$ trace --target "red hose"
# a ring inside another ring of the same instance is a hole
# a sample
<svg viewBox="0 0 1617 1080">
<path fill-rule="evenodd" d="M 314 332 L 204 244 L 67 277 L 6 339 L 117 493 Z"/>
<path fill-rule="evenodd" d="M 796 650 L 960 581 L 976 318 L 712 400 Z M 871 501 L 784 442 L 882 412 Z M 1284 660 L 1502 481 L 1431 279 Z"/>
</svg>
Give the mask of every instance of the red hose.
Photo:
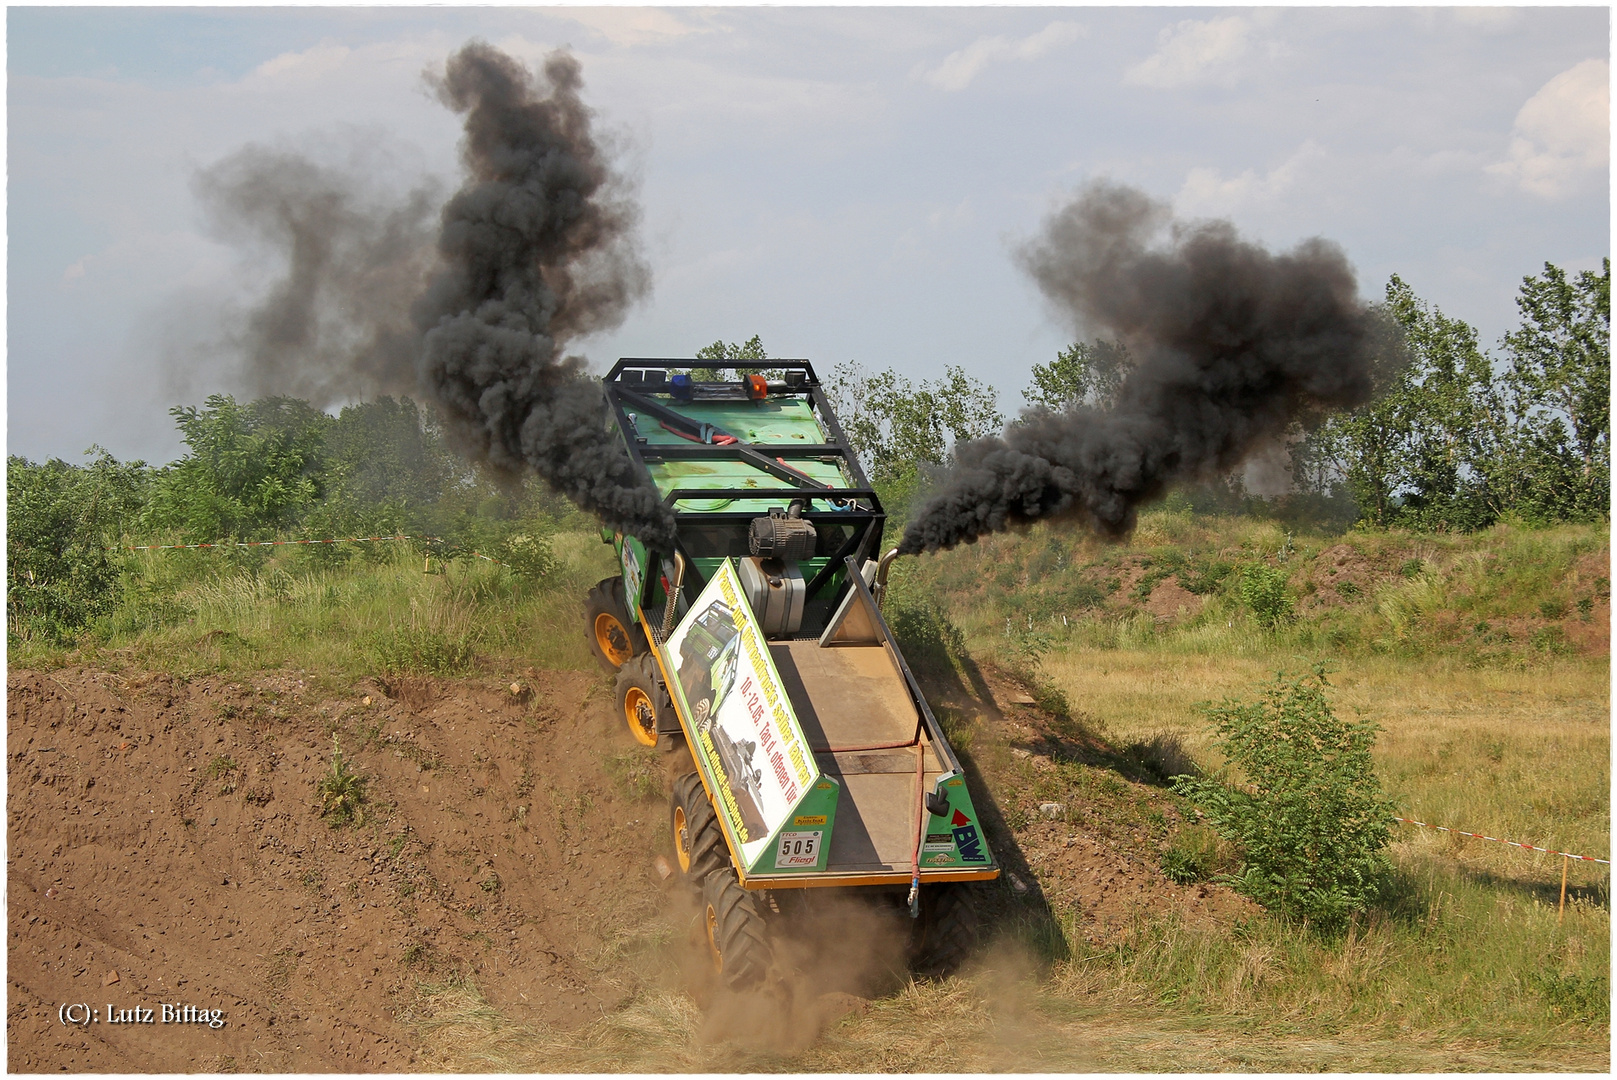
<svg viewBox="0 0 1617 1080">
<path fill-rule="evenodd" d="M 702 439 L 671 427 L 665 422 L 659 421 L 660 426 L 666 431 L 682 438 L 695 442 L 702 443 Z M 725 434 L 715 434 L 712 439 L 712 445 L 730 445 L 739 441 L 736 437 Z"/>
</svg>

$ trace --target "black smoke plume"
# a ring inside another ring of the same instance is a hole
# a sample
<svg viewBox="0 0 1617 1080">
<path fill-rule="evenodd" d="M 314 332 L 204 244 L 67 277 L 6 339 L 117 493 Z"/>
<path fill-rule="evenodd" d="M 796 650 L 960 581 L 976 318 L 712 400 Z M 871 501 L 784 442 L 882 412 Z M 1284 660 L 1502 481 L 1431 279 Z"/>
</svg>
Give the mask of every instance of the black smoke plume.
<svg viewBox="0 0 1617 1080">
<path fill-rule="evenodd" d="M 899 549 L 907 553 L 944 549 L 1008 527 L 1046 519 L 1074 520 L 1109 538 L 1121 538 L 1133 530 L 1138 508 L 1179 482 L 1227 473 L 1304 413 L 1354 407 L 1372 394 L 1372 359 L 1383 340 L 1379 317 L 1357 298 L 1355 275 L 1340 247 L 1318 238 L 1278 255 L 1240 238 L 1228 221 L 1176 223 L 1166 206 L 1131 188 L 1095 182 L 1046 222 L 1042 235 L 1023 249 L 1019 258 L 1045 295 L 1082 331 L 1101 332 L 1122 342 L 1136 360 L 1110 410 L 1076 405 L 1062 412 L 1032 409 L 1000 436 L 959 444 L 953 468 L 904 533 Z"/>
<path fill-rule="evenodd" d="M 430 400 L 456 446 L 508 480 L 532 469 L 557 490 L 613 526 L 659 546 L 672 542 L 673 519 L 654 489 L 638 480 L 622 447 L 607 433 L 604 398 L 581 358 L 564 354 L 572 339 L 617 325 L 649 286 L 649 273 L 635 250 L 636 209 L 591 132 L 591 111 L 582 103 L 580 65 L 564 51 L 550 54 L 537 81 L 520 62 L 482 42 L 471 42 L 450 58 L 441 77 L 428 77 L 441 102 L 466 117 L 461 152 L 465 183 L 445 204 L 438 186 L 425 180 L 403 195 L 372 179 L 401 171 L 375 133 L 348 133 L 335 164 L 297 148 L 250 145 L 198 174 L 193 185 L 214 236 L 285 260 L 286 272 L 228 334 L 243 364 L 235 380 L 254 395 L 291 394 L 321 407 L 383 393 L 418 394 Z"/>
<path fill-rule="evenodd" d="M 544 62 L 542 87 L 520 62 L 482 42 L 471 42 L 450 58 L 435 88 L 442 103 L 466 116 L 461 155 L 467 181 L 443 209 L 437 248 L 441 268 L 413 309 L 422 337 L 419 376 L 456 440 L 473 455 L 512 476 L 530 467 L 559 491 L 613 526 L 660 547 L 673 539 L 673 516 L 652 487 L 638 482 L 626 453 L 605 427 L 605 404 L 599 384 L 586 376 L 583 358 L 562 355 L 569 340 L 617 325 L 649 286 L 649 273 L 634 248 L 635 207 L 619 195 L 620 185 L 591 134 L 590 111 L 580 100 L 581 66 L 566 52 L 551 53 Z"/>
<path fill-rule="evenodd" d="M 192 184 L 212 235 L 251 250 L 268 250 L 285 261 L 286 272 L 228 334 L 242 364 L 237 380 L 253 396 L 290 394 L 323 408 L 348 399 L 412 391 L 421 338 L 410 317 L 410 305 L 425 286 L 431 266 L 433 226 L 442 193 L 428 180 L 401 194 L 369 179 L 399 171 L 395 160 L 375 132 L 348 132 L 336 160 L 317 161 L 302 149 L 250 144 L 197 174 Z"/>
</svg>

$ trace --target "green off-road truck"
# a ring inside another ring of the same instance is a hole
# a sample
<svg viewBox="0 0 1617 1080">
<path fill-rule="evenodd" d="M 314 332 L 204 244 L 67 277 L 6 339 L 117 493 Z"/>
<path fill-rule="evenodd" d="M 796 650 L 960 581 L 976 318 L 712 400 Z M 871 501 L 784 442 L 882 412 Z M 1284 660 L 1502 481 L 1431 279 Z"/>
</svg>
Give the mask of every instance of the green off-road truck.
<svg viewBox="0 0 1617 1080">
<path fill-rule="evenodd" d="M 918 973 L 943 973 L 957 966 L 977 941 L 977 914 L 967 883 L 998 876 L 961 768 L 882 616 L 880 598 L 893 552 L 879 559 L 885 516 L 807 361 L 773 361 L 769 377 L 718 361 L 622 359 L 603 380 L 610 414 L 636 469 L 661 493 L 678 521 L 674 550 L 649 550 L 635 538 L 605 531 L 622 571 L 591 589 L 586 606 L 589 645 L 616 678 L 616 701 L 634 739 L 676 755 L 669 821 L 678 877 L 698 898 L 714 963 L 726 985 L 740 989 L 761 981 L 771 965 L 769 922 L 812 895 L 786 890 L 859 889 L 888 896 L 912 915 L 909 960 Z"/>
</svg>

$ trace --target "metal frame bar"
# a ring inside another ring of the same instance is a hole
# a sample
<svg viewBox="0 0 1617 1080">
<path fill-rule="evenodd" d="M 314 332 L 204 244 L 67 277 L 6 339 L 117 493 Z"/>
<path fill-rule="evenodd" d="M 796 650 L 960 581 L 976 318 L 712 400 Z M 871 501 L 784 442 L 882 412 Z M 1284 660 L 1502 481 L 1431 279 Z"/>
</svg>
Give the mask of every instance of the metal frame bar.
<svg viewBox="0 0 1617 1080">
<path fill-rule="evenodd" d="M 886 513 L 837 419 L 812 364 L 804 358 L 744 362 L 673 358 L 623 357 L 614 364 L 603 380 L 603 391 L 634 469 L 644 482 L 655 487 L 647 463 L 662 460 L 700 460 L 707 458 L 744 461 L 791 486 L 767 488 L 673 489 L 663 499 L 674 509 L 676 521 L 721 525 L 741 524 L 760 516 L 755 512 L 730 511 L 708 512 L 677 509 L 676 502 L 686 499 L 726 499 L 756 501 L 807 499 L 810 507 L 802 513 L 806 520 L 855 526 L 856 549 L 852 537 L 811 583 L 822 589 L 838 565 L 853 557 L 866 557 L 884 529 Z M 704 424 L 640 392 L 649 385 L 666 388 L 668 384 L 625 383 L 618 380 L 625 369 L 663 369 L 735 370 L 759 367 L 804 373 L 805 378 L 770 396 L 805 398 L 832 441 L 809 445 L 735 444 L 650 445 L 635 437 L 626 406 L 652 415 L 692 435 L 700 435 Z M 835 457 L 854 482 L 851 487 L 828 487 L 773 460 L 788 455 L 796 457 Z M 681 594 L 692 598 L 708 583 L 685 549 L 676 541 L 676 552 L 685 555 L 687 570 Z M 817 500 L 844 503 L 848 509 L 818 511 L 811 508 Z M 647 574 L 646 597 L 650 595 L 661 571 L 655 580 Z"/>
</svg>

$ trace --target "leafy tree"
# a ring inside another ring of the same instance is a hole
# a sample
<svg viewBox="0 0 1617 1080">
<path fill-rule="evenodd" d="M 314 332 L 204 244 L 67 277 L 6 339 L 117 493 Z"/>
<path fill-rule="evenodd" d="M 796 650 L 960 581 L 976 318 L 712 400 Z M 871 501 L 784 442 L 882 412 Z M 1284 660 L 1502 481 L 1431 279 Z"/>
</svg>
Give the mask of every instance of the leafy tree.
<svg viewBox="0 0 1617 1080">
<path fill-rule="evenodd" d="M 122 560 L 114 549 L 145 498 L 152 473 L 143 462 L 120 463 L 99 446 L 90 448 L 91 462 L 79 468 L 55 458 L 37 465 L 15 455 L 8 460 L 7 585 L 8 633 L 13 637 L 32 632 L 63 644 L 113 608 Z"/>
<path fill-rule="evenodd" d="M 960 366 L 949 365 L 941 379 L 915 382 L 889 369 L 872 374 L 853 363 L 837 364 L 827 391 L 847 438 L 866 465 L 872 482 L 885 487 L 884 497 L 898 509 L 913 496 L 925 468 L 945 465 L 953 442 L 985 437 L 1003 429 L 1004 419 L 997 409 L 997 394 L 992 386 L 968 376 Z"/>
<path fill-rule="evenodd" d="M 1040 406 L 1055 411 L 1062 411 L 1075 403 L 1103 409 L 1112 408 L 1126 376 L 1134 364 L 1122 343 L 1097 339 L 1092 345 L 1078 341 L 1059 353 L 1051 364 L 1035 364 L 1032 370 L 1033 385 L 1023 390 L 1023 396 L 1030 406 Z"/>
<path fill-rule="evenodd" d="M 1427 529 L 1476 529 L 1497 519 L 1498 453 L 1504 432 L 1503 410 L 1489 359 L 1479 346 L 1475 329 L 1415 297 L 1409 286 L 1394 274 L 1387 288 L 1387 308 L 1404 331 L 1413 362 L 1404 372 L 1393 406 L 1393 430 L 1396 438 L 1392 480 L 1404 498 L 1396 518 L 1399 523 Z"/>
<path fill-rule="evenodd" d="M 1387 287 L 1384 311 L 1393 332 L 1377 351 L 1373 377 L 1375 397 L 1360 409 L 1326 418 L 1293 453 L 1293 476 L 1323 493 L 1329 484 L 1340 483 L 1359 505 L 1363 521 L 1377 528 L 1401 525 L 1432 529 L 1468 529 L 1487 526 L 1496 518 L 1495 500 L 1504 414 L 1489 359 L 1478 346 L 1476 330 L 1415 297 L 1408 284 L 1394 274 Z"/>
<path fill-rule="evenodd" d="M 1393 806 L 1383 795 L 1370 758 L 1378 728 L 1371 720 L 1341 721 L 1330 707 L 1324 668 L 1316 666 L 1311 674 L 1295 678 L 1280 675 L 1262 688 L 1258 701 L 1229 700 L 1202 708 L 1219 737 L 1215 745 L 1229 765 L 1221 774 L 1209 777 L 1176 776 L 1174 787 L 1200 809 L 1214 829 L 1241 851 L 1241 869 L 1222 879 L 1267 908 L 1329 930 L 1372 902 L 1390 866 L 1386 856 Z"/>
<path fill-rule="evenodd" d="M 755 335 L 744 344 L 726 343 L 720 339 L 694 353 L 697 359 L 724 361 L 748 360 L 763 361 L 770 359 L 764 349 L 759 335 Z M 718 381 L 726 377 L 710 369 L 692 369 L 691 374 L 695 381 Z M 779 371 L 761 368 L 745 368 L 737 370 L 734 377 L 752 373 L 763 374 L 767 378 L 778 377 Z"/>
<path fill-rule="evenodd" d="M 1509 504 L 1531 520 L 1604 518 L 1610 514 L 1610 262 L 1607 258 L 1599 275 L 1585 270 L 1570 282 L 1562 269 L 1546 262 L 1543 275 L 1525 277 L 1517 299 L 1521 328 L 1503 338 L 1510 358 L 1503 377 L 1512 419 L 1513 464 L 1518 472 L 1509 490 Z"/>
<path fill-rule="evenodd" d="M 1387 285 L 1386 310 L 1402 334 L 1402 341 L 1382 350 L 1375 399 L 1354 412 L 1330 417 L 1304 440 L 1294 454 L 1294 474 L 1317 492 L 1339 483 L 1355 498 L 1367 525 L 1464 530 L 1485 527 L 1506 516 L 1537 523 L 1609 516 L 1609 259 L 1600 275 L 1585 271 L 1574 282 L 1550 263 L 1541 277 L 1526 277 L 1518 300 L 1522 327 L 1505 337 L 1506 361 L 1499 365 L 1480 348 L 1475 329 L 1416 298 L 1408 285 L 1395 275 Z"/>
<path fill-rule="evenodd" d="M 144 519 L 151 527 L 177 529 L 191 542 L 205 542 L 225 537 L 265 536 L 294 524 L 324 494 L 322 482 L 324 437 L 332 419 L 303 401 L 285 397 L 265 398 L 241 406 L 229 395 L 211 395 L 202 409 L 181 406 L 171 410 L 190 450 L 184 458 L 161 471 Z"/>
<path fill-rule="evenodd" d="M 434 422 L 410 398 L 381 397 L 376 401 L 347 406 L 325 427 L 322 475 L 318 479 L 326 495 L 300 523 L 307 533 L 329 535 L 353 532 L 371 534 L 410 531 L 423 527 L 423 519 L 451 487 L 473 483 L 471 471 L 449 450 Z M 340 557 L 336 549 L 325 549 L 330 558 Z"/>
</svg>

